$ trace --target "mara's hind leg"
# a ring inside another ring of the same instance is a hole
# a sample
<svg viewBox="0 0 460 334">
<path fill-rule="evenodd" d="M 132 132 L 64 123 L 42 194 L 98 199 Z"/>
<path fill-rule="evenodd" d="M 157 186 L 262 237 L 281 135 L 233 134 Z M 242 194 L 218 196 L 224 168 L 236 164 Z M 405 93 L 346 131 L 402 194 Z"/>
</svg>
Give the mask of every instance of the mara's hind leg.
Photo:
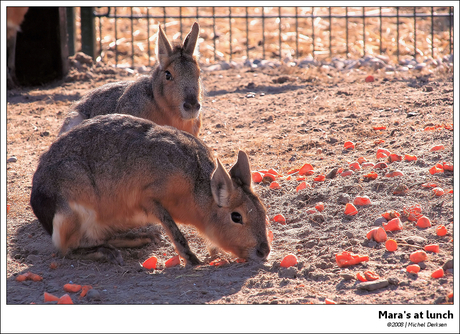
<svg viewBox="0 0 460 334">
<path fill-rule="evenodd" d="M 107 244 L 119 248 L 139 248 L 152 243 L 156 245 L 162 244 L 164 240 L 159 229 L 152 226 L 153 230 L 146 232 L 141 232 L 137 230 L 131 230 L 125 233 L 119 233 L 107 241 Z"/>
<path fill-rule="evenodd" d="M 159 220 L 164 228 L 175 248 L 177 253 L 183 258 L 185 259 L 186 263 L 194 266 L 202 263 L 191 250 L 189 246 L 187 241 L 166 209 L 165 210 L 161 204 L 155 202 L 152 205 L 152 211 Z"/>
<path fill-rule="evenodd" d="M 53 221 L 53 232 L 52 237 L 53 243 L 63 256 L 74 259 L 104 260 L 110 262 L 121 265 L 124 263 L 120 252 L 113 246 L 105 243 L 105 240 L 91 240 L 81 232 L 80 217 L 78 213 L 71 210 L 66 210 L 55 214 Z"/>
</svg>

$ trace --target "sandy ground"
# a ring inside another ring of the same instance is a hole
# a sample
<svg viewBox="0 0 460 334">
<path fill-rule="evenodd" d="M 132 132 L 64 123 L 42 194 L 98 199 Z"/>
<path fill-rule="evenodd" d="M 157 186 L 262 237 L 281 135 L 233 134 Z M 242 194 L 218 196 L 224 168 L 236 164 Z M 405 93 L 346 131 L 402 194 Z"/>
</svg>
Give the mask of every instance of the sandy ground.
<svg viewBox="0 0 460 334">
<path fill-rule="evenodd" d="M 255 69 L 244 68 L 209 72 L 203 71 L 203 82 L 207 92 L 203 106 L 202 141 L 215 150 L 228 170 L 235 162 L 238 149 L 245 150 L 249 155 L 253 171 L 275 169 L 281 175 L 277 180 L 281 189 L 271 189 L 268 183 L 255 184 L 254 188 L 266 206 L 273 238 L 271 255 L 265 264 L 236 263 L 230 254 L 221 254 L 231 263 L 218 267 L 206 264 L 193 268 L 178 267 L 164 268 L 162 263 L 176 254 L 166 235 L 162 242 L 139 249 L 122 249 L 125 266 L 118 266 L 107 263 L 67 259 L 57 255 L 49 237 L 38 222 L 29 205 L 31 182 L 39 157 L 54 140 L 70 105 L 90 90 L 105 83 L 132 79 L 134 74 L 106 68 L 93 68 L 87 72 L 74 71 L 63 81 L 42 87 L 13 89 L 7 92 L 7 131 L 6 174 L 7 202 L 10 206 L 6 222 L 6 284 L 6 301 L 7 305 L 26 304 L 44 304 L 44 291 L 61 297 L 64 293 L 63 285 L 70 282 L 92 286 L 94 291 L 81 299 L 78 293 L 68 293 L 75 304 L 325 304 L 327 299 L 339 304 L 419 305 L 452 304 L 454 299 L 447 297 L 453 290 L 453 246 L 454 214 L 453 187 L 454 173 L 446 170 L 432 175 L 428 170 L 438 163 L 453 164 L 453 71 L 392 73 L 365 71 L 329 71 L 319 68 L 304 69 L 282 66 L 277 68 Z M 403 230 L 386 234 L 398 242 L 398 249 L 392 253 L 386 250 L 385 243 L 366 239 L 367 232 L 387 221 L 380 215 L 393 209 L 400 214 Z M 406 272 L 410 254 L 429 244 L 439 244 L 440 253 L 428 252 L 428 259 L 420 264 L 421 270 L 417 275 Z M 192 249 L 201 260 L 207 257 L 205 242 L 191 227 L 182 229 Z M 337 266 L 335 255 L 344 251 L 370 256 L 368 261 L 345 268 Z M 433 226 L 419 229 L 404 213 L 404 209 L 418 204 Z M 340 168 L 344 171 L 362 156 L 370 163 L 387 162 L 386 169 L 363 167 L 347 177 L 333 172 Z M 358 215 L 344 215 L 345 205 L 358 196 L 368 196 L 372 204 L 357 207 Z M 307 163 L 313 166 L 314 174 L 299 182 L 295 173 L 288 180 L 288 171 Z M 379 147 L 403 157 L 402 161 L 389 162 L 375 156 Z M 360 282 L 355 275 L 367 270 L 374 271 L 381 278 L 375 283 Z M 153 254 L 160 262 L 158 270 L 145 270 L 140 264 Z M 295 254 L 299 262 L 294 267 L 284 268 L 279 264 L 287 254 Z M 17 275 L 32 272 L 43 277 L 41 281 L 16 281 Z M 444 277 L 435 280 L 430 274 L 440 267 L 444 267 Z M 447 236 L 436 236 L 436 228 L 441 225 L 447 227 Z M 437 197 L 428 183 L 444 189 L 445 194 Z M 272 220 L 279 213 L 286 217 L 286 225 Z M 304 180 L 311 186 L 297 192 L 296 187 Z M 355 149 L 344 150 L 345 141 L 354 141 Z M 313 208 L 319 201 L 325 204 L 321 213 Z M 363 177 L 372 171 L 379 176 L 374 180 Z M 401 171 L 403 176 L 387 177 L 391 171 Z M 417 161 L 404 160 L 405 155 L 416 155 Z M 444 145 L 444 150 L 431 151 L 435 145 Z M 314 181 L 319 174 L 327 176 L 324 181 Z M 372 82 L 364 82 L 370 73 L 376 79 Z M 374 126 L 386 126 L 385 130 L 374 130 Z"/>
</svg>

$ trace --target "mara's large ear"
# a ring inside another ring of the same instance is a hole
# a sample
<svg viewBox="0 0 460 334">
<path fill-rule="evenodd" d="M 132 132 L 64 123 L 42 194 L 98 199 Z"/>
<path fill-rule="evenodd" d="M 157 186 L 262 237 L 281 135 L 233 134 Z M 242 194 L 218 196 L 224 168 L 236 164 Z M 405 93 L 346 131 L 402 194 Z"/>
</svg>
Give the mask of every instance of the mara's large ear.
<svg viewBox="0 0 460 334">
<path fill-rule="evenodd" d="M 252 180 L 249 160 L 247 154 L 243 151 L 239 151 L 237 162 L 235 164 L 231 169 L 230 172 L 231 177 L 234 178 L 239 179 L 243 185 L 250 187 L 251 187 L 251 180 Z"/>
<path fill-rule="evenodd" d="M 159 24 L 159 28 L 157 38 L 157 58 L 160 64 L 160 68 L 164 68 L 166 64 L 168 59 L 172 52 L 172 46 L 160 25 Z"/>
<path fill-rule="evenodd" d="M 183 47 L 185 52 L 190 55 L 193 55 L 196 47 L 199 34 L 199 23 L 195 22 L 192 27 L 190 32 L 185 38 L 183 43 Z"/>
<path fill-rule="evenodd" d="M 230 177 L 218 159 L 217 160 L 217 167 L 213 174 L 211 178 L 211 189 L 213 197 L 216 203 L 221 207 L 228 207 L 231 193 L 232 193 L 233 187 L 232 181 Z"/>
</svg>

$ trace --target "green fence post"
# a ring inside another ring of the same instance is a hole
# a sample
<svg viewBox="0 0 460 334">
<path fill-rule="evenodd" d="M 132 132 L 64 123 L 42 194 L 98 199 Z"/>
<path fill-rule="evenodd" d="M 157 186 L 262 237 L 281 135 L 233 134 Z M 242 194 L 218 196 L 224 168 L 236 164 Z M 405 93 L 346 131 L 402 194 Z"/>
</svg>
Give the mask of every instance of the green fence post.
<svg viewBox="0 0 460 334">
<path fill-rule="evenodd" d="M 95 41 L 95 27 L 93 14 L 94 10 L 94 7 L 81 7 L 81 34 L 82 52 L 90 56 L 95 60 L 96 56 L 95 52 L 96 48 Z"/>
</svg>

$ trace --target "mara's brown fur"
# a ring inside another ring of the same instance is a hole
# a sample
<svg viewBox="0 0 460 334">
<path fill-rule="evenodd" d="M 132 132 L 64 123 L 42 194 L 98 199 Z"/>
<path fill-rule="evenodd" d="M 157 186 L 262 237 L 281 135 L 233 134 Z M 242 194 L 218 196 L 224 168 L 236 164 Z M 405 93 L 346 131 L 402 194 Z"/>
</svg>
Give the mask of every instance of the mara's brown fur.
<svg viewBox="0 0 460 334">
<path fill-rule="evenodd" d="M 102 250 L 113 255 L 111 259 L 120 262 L 120 256 L 111 247 L 129 246 L 146 243 L 146 238 L 125 241 L 113 240 L 115 233 L 154 223 L 162 224 L 180 256 L 195 266 L 199 261 L 190 249 L 176 223 L 192 225 L 216 246 L 241 258 L 261 260 L 266 259 L 270 251 L 267 236 L 266 221 L 266 210 L 252 188 L 250 167 L 247 155 L 240 150 L 237 161 L 228 174 L 219 161 L 215 161 L 209 149 L 198 138 L 169 126 L 159 126 L 147 120 L 127 115 L 111 114 L 96 117 L 86 121 L 59 137 L 41 157 L 33 179 L 31 206 L 38 219 L 52 237 L 53 242 L 63 255 L 80 248 Z"/>
<path fill-rule="evenodd" d="M 134 81 L 123 81 L 104 85 L 90 92 L 72 106 L 68 116 L 60 130 L 59 136 L 84 120 L 99 115 L 114 113 L 128 114 L 150 120 L 160 125 L 169 125 L 198 137 L 202 121 L 201 104 L 203 91 L 200 76 L 200 70 L 195 53 L 199 31 L 199 23 L 194 23 L 190 32 L 186 37 L 181 45 L 173 47 L 164 33 L 163 29 L 159 27 L 157 42 L 157 63 L 150 76 L 142 76 Z"/>
</svg>

